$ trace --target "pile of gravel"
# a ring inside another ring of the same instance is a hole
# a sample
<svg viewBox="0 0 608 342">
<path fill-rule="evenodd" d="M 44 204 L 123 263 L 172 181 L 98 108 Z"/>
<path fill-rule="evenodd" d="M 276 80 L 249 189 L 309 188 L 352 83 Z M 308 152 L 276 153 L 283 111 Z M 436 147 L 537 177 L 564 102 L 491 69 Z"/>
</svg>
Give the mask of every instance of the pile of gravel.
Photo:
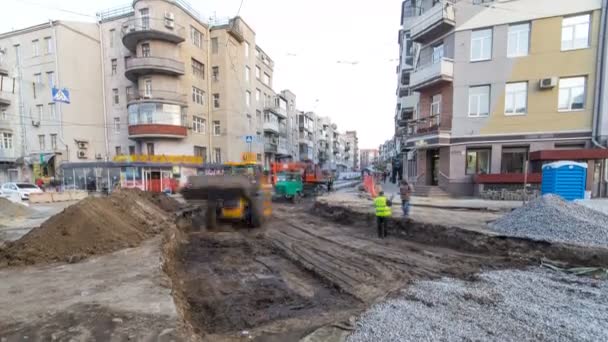
<svg viewBox="0 0 608 342">
<path fill-rule="evenodd" d="M 506 214 L 491 224 L 489 228 L 506 235 L 556 242 L 572 243 L 591 246 L 608 246 L 608 215 L 575 203 L 564 201 L 561 197 L 554 195 L 546 195 L 530 202 L 520 208 Z"/>
<path fill-rule="evenodd" d="M 515 270 L 497 271 L 481 274 L 477 280 L 471 282 L 446 278 L 435 281 L 420 281 L 403 291 L 400 297 L 375 305 L 360 318 L 353 333 L 347 340 L 351 342 L 368 341 L 572 341 L 608 341 L 608 281 L 574 276 L 536 268 L 528 270 Z"/>
</svg>

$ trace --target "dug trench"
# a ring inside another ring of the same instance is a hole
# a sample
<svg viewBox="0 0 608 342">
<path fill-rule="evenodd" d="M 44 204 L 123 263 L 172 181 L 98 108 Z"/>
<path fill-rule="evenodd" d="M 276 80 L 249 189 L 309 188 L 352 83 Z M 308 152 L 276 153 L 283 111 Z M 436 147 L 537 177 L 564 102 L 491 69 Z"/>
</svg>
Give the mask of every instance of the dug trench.
<svg viewBox="0 0 608 342">
<path fill-rule="evenodd" d="M 195 230 L 187 218 L 180 218 L 176 227 L 167 233 L 164 245 L 165 270 L 173 281 L 173 296 L 189 335 L 205 341 L 235 341 L 246 340 L 269 341 L 320 340 L 340 340 L 348 333 L 350 320 L 369 306 L 416 280 L 433 279 L 445 276 L 473 280 L 480 271 L 525 267 L 538 264 L 541 257 L 572 265 L 608 265 L 608 250 L 579 249 L 570 246 L 481 234 L 455 228 L 432 226 L 400 220 L 391 220 L 391 236 L 381 241 L 374 236 L 373 217 L 343 208 L 317 203 L 313 206 L 274 205 L 273 216 L 262 230 L 237 229 L 227 226 L 212 232 Z"/>
</svg>

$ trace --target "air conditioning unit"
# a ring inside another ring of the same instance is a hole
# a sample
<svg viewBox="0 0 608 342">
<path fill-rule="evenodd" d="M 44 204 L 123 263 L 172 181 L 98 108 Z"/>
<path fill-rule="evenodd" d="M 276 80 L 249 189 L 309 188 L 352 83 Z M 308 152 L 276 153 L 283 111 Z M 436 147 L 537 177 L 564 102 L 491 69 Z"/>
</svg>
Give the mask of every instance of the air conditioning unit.
<svg viewBox="0 0 608 342">
<path fill-rule="evenodd" d="M 557 77 L 551 77 L 549 78 L 544 78 L 539 81 L 539 87 L 542 89 L 549 89 L 555 87 L 557 84 Z"/>
<path fill-rule="evenodd" d="M 102 159 L 102 155 L 101 153 L 97 153 L 95 156 L 95 157 L 97 160 L 101 160 Z"/>
<path fill-rule="evenodd" d="M 86 153 L 86 151 L 83 151 L 81 150 L 77 152 L 77 157 L 80 159 L 85 159 L 87 158 Z"/>
<path fill-rule="evenodd" d="M 170 20 L 174 20 L 174 14 L 171 12 L 165 12 L 164 15 L 165 18 Z"/>
<path fill-rule="evenodd" d="M 40 121 L 38 121 L 32 120 L 32 125 L 35 127 L 39 127 L 40 125 Z"/>
<path fill-rule="evenodd" d="M 78 149 L 85 150 L 87 149 L 87 143 L 85 142 L 77 142 L 78 148 Z"/>
</svg>

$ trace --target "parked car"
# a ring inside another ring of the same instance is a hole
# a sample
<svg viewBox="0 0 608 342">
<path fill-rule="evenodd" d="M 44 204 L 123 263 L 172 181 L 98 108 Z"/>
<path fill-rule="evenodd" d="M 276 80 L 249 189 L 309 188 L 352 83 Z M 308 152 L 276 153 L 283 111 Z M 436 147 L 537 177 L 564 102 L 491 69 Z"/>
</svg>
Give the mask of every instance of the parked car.
<svg viewBox="0 0 608 342">
<path fill-rule="evenodd" d="M 29 195 L 32 193 L 40 193 L 43 191 L 39 187 L 34 184 L 28 183 L 4 183 L 0 189 L 4 196 L 9 196 L 13 194 L 18 194 L 19 198 L 23 200 L 29 200 Z"/>
</svg>

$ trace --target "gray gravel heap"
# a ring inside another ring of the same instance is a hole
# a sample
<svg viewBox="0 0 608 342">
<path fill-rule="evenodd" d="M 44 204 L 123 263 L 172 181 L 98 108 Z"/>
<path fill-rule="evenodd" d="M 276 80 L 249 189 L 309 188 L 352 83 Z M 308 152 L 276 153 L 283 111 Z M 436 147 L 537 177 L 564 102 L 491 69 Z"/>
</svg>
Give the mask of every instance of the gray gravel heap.
<svg viewBox="0 0 608 342">
<path fill-rule="evenodd" d="M 572 243 L 591 246 L 608 246 L 608 215 L 575 203 L 564 201 L 561 197 L 554 195 L 547 195 L 538 198 L 515 210 L 506 214 L 491 224 L 489 228 L 506 235 L 556 242 Z"/>
<path fill-rule="evenodd" d="M 374 306 L 360 317 L 354 332 L 347 340 L 351 342 L 368 341 L 608 341 L 608 281 L 574 276 L 558 272 L 535 268 L 528 270 L 517 270 L 495 271 L 482 274 L 473 282 L 446 278 L 435 281 L 418 281 L 401 293 L 400 298 L 388 300 Z"/>
</svg>

